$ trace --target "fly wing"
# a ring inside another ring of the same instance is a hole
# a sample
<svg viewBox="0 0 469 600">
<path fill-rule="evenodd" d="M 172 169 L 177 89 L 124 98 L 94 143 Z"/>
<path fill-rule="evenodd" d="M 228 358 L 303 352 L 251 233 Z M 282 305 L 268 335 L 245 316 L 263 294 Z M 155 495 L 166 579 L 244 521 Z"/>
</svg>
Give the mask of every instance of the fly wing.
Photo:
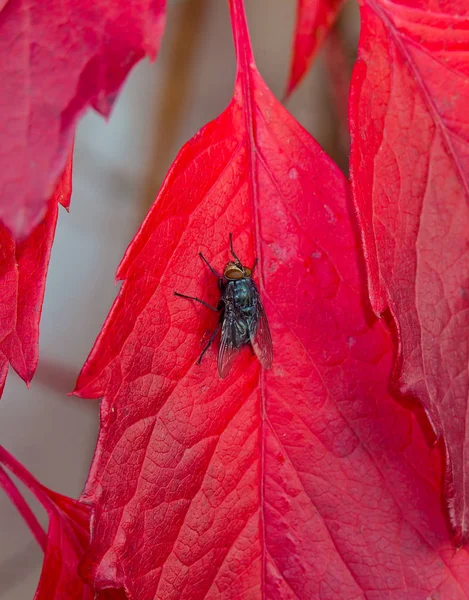
<svg viewBox="0 0 469 600">
<path fill-rule="evenodd" d="M 250 329 L 250 340 L 254 351 L 264 369 L 270 369 L 273 359 L 273 349 L 270 331 L 264 309 L 260 301 L 258 301 L 257 312 L 257 319 Z"/>
<path fill-rule="evenodd" d="M 227 306 L 223 320 L 221 338 L 218 356 L 218 370 L 220 378 L 225 378 L 228 374 L 231 367 L 236 357 L 239 352 L 239 348 L 234 347 L 235 336 L 234 323 L 234 316 L 231 310 L 230 311 Z"/>
</svg>

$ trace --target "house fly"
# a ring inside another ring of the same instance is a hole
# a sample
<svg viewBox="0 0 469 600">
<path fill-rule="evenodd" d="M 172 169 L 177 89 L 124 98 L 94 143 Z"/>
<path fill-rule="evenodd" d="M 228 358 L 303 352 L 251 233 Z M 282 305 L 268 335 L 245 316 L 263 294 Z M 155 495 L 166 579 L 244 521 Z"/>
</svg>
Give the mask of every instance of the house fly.
<svg viewBox="0 0 469 600">
<path fill-rule="evenodd" d="M 233 247 L 232 234 L 230 234 L 230 250 L 235 260 L 227 262 L 222 276 L 213 268 L 203 254 L 199 252 L 199 256 L 217 278 L 221 296 L 219 303 L 215 308 L 202 299 L 174 292 L 176 296 L 195 301 L 220 314 L 219 324 L 210 337 L 197 362 L 199 364 L 221 328 L 221 338 L 218 356 L 218 371 L 221 378 L 226 377 L 240 349 L 245 346 L 250 346 L 264 368 L 270 369 L 273 358 L 273 352 L 271 336 L 265 312 L 260 299 L 259 293 L 252 278 L 257 262 L 257 258 L 252 269 L 244 266 L 234 251 Z"/>
</svg>

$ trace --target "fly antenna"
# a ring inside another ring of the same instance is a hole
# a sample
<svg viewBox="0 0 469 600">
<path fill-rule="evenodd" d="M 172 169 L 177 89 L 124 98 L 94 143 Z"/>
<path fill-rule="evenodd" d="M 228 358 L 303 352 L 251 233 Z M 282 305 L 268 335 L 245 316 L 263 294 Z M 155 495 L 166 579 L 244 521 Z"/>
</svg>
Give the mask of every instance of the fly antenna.
<svg viewBox="0 0 469 600">
<path fill-rule="evenodd" d="M 254 263 L 254 264 L 251 270 L 251 276 L 254 272 L 254 270 L 255 270 L 258 263 L 258 259 L 256 256 Z"/>
<path fill-rule="evenodd" d="M 234 251 L 233 244 L 233 240 L 232 233 L 229 234 L 230 244 L 230 249 L 233 256 L 237 261 L 240 266 L 242 264 L 240 260 Z"/>
</svg>

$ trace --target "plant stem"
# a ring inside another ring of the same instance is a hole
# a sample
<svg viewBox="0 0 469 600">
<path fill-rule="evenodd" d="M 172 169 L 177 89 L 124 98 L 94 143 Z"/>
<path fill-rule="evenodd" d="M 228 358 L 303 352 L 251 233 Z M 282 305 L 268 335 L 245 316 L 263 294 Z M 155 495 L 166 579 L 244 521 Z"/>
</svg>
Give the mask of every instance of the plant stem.
<svg viewBox="0 0 469 600">
<path fill-rule="evenodd" d="M 38 543 L 45 553 L 47 542 L 47 535 L 31 509 L 12 480 L 2 466 L 0 466 L 0 485 L 10 499 L 29 528 Z"/>
</svg>

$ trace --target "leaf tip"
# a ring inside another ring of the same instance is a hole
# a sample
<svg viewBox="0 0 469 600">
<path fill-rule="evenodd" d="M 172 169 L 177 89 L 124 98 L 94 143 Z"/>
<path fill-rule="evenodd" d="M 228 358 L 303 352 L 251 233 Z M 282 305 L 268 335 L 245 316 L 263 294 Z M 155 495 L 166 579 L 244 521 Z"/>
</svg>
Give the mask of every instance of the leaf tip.
<svg viewBox="0 0 469 600">
<path fill-rule="evenodd" d="M 84 373 L 84 369 L 83 368 L 77 379 L 74 389 L 70 392 L 67 393 L 67 396 L 72 397 L 77 397 L 83 399 L 98 399 L 103 397 L 104 392 L 94 378 L 90 378 L 89 375 Z"/>
<path fill-rule="evenodd" d="M 297 86 L 299 82 L 298 77 L 295 76 L 293 72 L 290 72 L 289 78 L 282 98 L 282 103 L 285 103 L 290 97 L 292 93 Z"/>
<path fill-rule="evenodd" d="M 78 379 L 77 382 L 73 390 L 66 393 L 67 397 L 77 397 L 83 399 L 87 399 L 88 397 L 85 392 L 84 390 L 85 386 L 81 386 Z"/>
</svg>

